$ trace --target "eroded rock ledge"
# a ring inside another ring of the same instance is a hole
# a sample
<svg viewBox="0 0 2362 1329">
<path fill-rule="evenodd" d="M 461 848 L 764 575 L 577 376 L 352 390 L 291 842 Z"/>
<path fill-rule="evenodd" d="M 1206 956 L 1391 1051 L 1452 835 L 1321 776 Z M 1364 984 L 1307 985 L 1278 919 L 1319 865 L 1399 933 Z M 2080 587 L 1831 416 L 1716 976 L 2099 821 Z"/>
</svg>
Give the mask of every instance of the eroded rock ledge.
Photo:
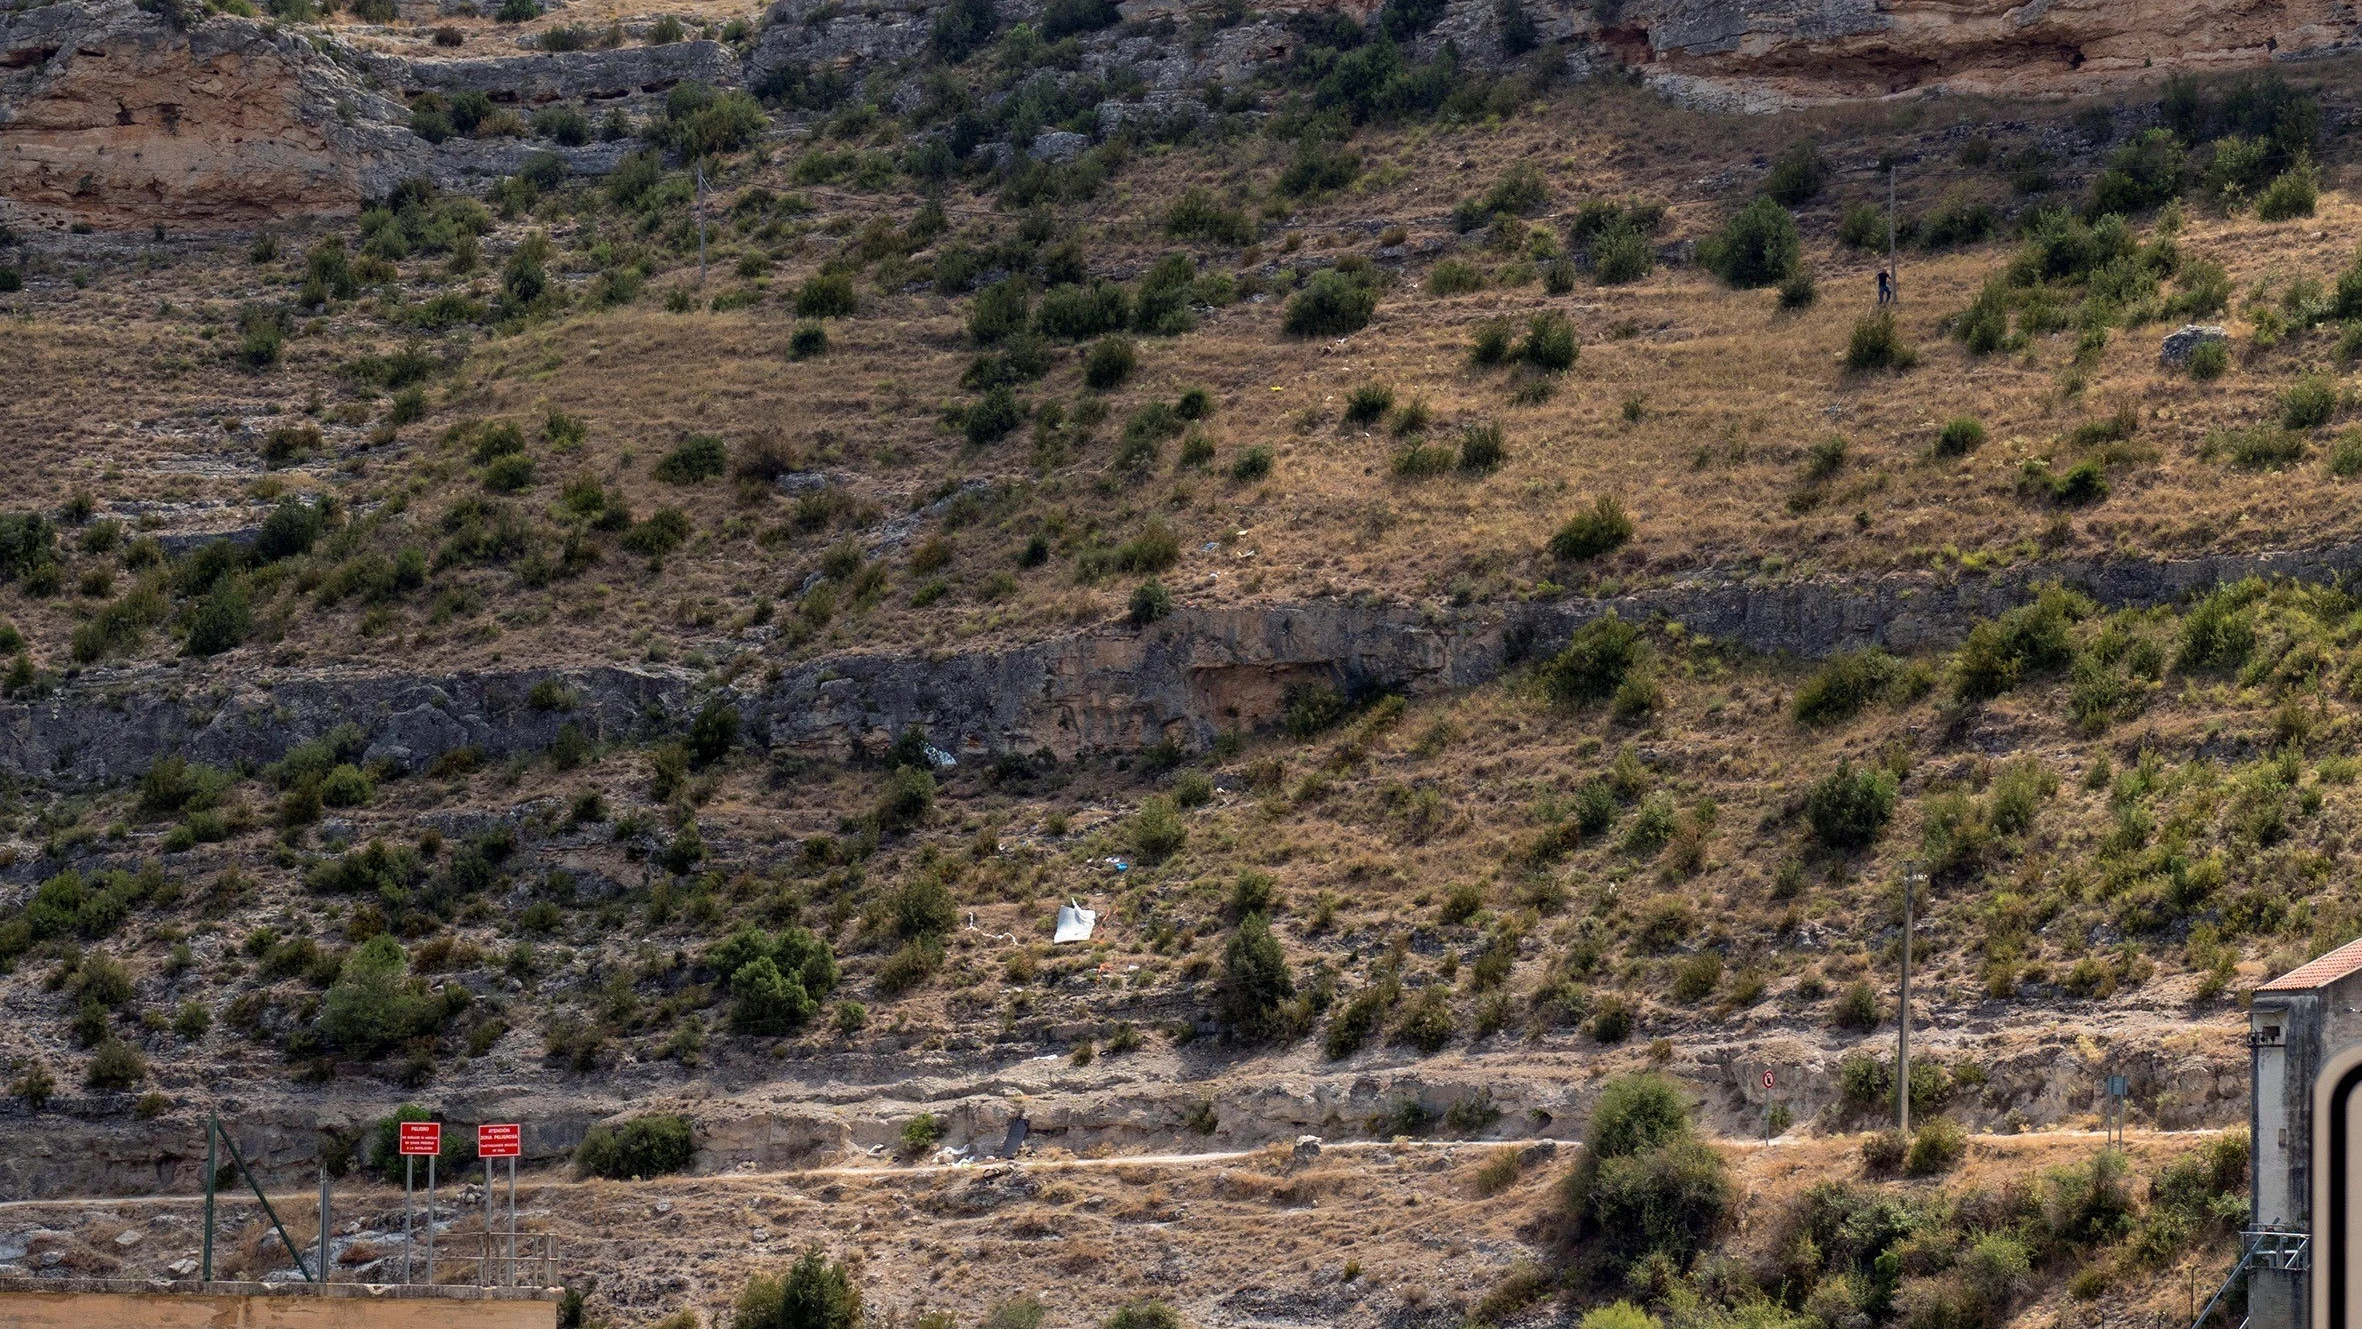
<svg viewBox="0 0 2362 1329">
<path fill-rule="evenodd" d="M 860 651 L 804 662 L 766 687 L 707 689 L 688 671 L 623 666 L 431 675 L 242 672 L 207 679 L 169 671 L 94 671 L 50 696 L 0 705 L 0 772 L 81 782 L 129 779 L 169 752 L 217 764 L 261 764 L 348 721 L 364 729 L 371 759 L 413 769 L 464 746 L 494 757 L 545 748 L 566 722 L 609 742 L 674 731 L 714 695 L 738 707 L 750 743 L 838 757 L 916 723 L 946 749 L 965 756 L 1046 749 L 1059 756 L 1138 749 L 1167 737 L 1200 747 L 1220 732 L 1276 722 L 1290 685 L 1307 682 L 1426 695 L 1479 685 L 1526 659 L 1555 652 L 1580 624 L 1606 612 L 1667 623 L 1750 651 L 1812 657 L 1874 644 L 1904 652 L 1945 646 L 2052 580 L 2081 589 L 2106 607 L 2164 604 L 2249 575 L 2327 582 L 2362 567 L 2362 544 L 2326 548 L 2169 561 L 2056 562 L 1989 576 L 1898 575 L 1771 584 L 1705 578 L 1608 599 L 1571 599 L 1459 610 L 1351 601 L 1182 610 L 1142 631 L 1117 623 L 1021 646 L 945 656 Z M 565 708 L 533 704 L 533 685 L 551 677 L 564 683 Z"/>
</svg>

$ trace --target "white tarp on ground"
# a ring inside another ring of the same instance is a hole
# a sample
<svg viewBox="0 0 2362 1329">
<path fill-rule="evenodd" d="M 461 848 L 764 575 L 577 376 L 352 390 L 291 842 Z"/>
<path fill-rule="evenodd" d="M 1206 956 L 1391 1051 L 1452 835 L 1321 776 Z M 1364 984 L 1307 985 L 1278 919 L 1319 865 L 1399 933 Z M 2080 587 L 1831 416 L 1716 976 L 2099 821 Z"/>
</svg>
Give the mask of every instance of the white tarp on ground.
<svg viewBox="0 0 2362 1329">
<path fill-rule="evenodd" d="M 1062 906 L 1058 912 L 1053 944 L 1086 941 L 1092 937 L 1096 920 L 1096 912 L 1082 908 L 1079 903 L 1071 902 L 1066 906 Z"/>
</svg>

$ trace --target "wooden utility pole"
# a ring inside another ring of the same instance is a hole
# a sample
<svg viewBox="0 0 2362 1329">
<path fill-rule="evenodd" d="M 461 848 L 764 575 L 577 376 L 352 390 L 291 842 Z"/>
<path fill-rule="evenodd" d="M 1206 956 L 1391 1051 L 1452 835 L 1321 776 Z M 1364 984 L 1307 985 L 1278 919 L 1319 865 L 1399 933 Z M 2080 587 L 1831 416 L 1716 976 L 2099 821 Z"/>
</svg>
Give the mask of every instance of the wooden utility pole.
<svg viewBox="0 0 2362 1329">
<path fill-rule="evenodd" d="M 707 276 L 707 248 L 706 225 L 703 205 L 705 187 L 701 162 L 696 169 L 696 204 L 699 244 L 700 289 L 705 284 Z M 1891 200 L 1890 196 L 1890 233 L 1892 228 L 1891 221 Z M 488 1176 L 487 1187 L 491 1183 Z"/>
<path fill-rule="evenodd" d="M 1910 1131 L 1910 1083 L 1909 1038 L 1911 1018 L 1910 978 L 1913 943 L 1913 898 L 1920 873 L 1916 864 L 1908 864 L 1902 874 L 1903 897 L 1896 1089 L 1898 1108 L 1898 1128 L 1906 1138 Z"/>
<path fill-rule="evenodd" d="M 1889 166 L 1889 259 L 1888 264 L 1889 286 L 1892 302 L 1899 306 L 1899 270 L 1896 262 L 1897 250 L 1896 192 L 1895 188 L 1896 166 L 1890 159 Z"/>
</svg>

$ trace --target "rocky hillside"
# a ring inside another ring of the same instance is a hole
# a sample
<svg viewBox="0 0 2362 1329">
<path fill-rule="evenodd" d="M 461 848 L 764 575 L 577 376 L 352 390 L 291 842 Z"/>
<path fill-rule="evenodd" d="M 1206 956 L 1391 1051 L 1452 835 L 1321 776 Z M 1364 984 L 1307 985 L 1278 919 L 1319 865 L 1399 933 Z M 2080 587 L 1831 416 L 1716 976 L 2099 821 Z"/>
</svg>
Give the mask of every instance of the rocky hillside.
<svg viewBox="0 0 2362 1329">
<path fill-rule="evenodd" d="M 668 29 L 661 44 L 631 45 L 621 22 L 602 24 L 565 6 L 510 5 L 491 28 L 472 18 L 487 5 L 444 5 L 434 18 L 362 13 L 369 3 L 323 22 L 311 3 L 259 18 L 245 5 L 129 0 L 15 5 L 0 17 L 0 189 L 21 222 L 68 223 L 120 230 L 235 226 L 306 213 L 355 212 L 408 177 L 475 188 L 520 169 L 532 152 L 500 137 L 450 139 L 413 121 L 422 101 L 480 95 L 519 118 L 573 107 L 580 115 L 621 108 L 665 93 L 684 81 L 744 88 L 823 110 L 814 98 L 830 87 L 887 84 L 880 91 L 905 110 L 929 100 L 929 57 L 943 53 L 942 33 L 972 24 L 955 6 L 853 9 L 815 0 L 777 0 L 768 10 L 703 25 L 722 39 L 688 40 Z M 2216 70 L 2342 55 L 2358 41 L 2353 15 L 2331 3 L 2248 8 L 2226 21 L 2213 8 L 2107 4 L 1962 7 L 1795 4 L 1770 8 L 1697 0 L 1398 0 L 1381 15 L 1377 6 L 1286 5 L 1199 15 L 1150 0 L 1117 6 L 1016 6 L 996 19 L 1077 40 L 1063 86 L 1092 85 L 1101 94 L 1084 125 L 988 146 L 997 151 L 1068 157 L 1125 125 L 1183 115 L 1209 85 L 1240 88 L 1246 100 L 1233 110 L 1269 107 L 1268 94 L 1341 17 L 1378 23 L 1414 63 L 1448 56 L 1484 73 L 1513 69 L 1583 78 L 1625 70 L 1687 106 L 1751 112 L 1923 92 L 2055 96 L 2130 88 L 2175 70 Z M 552 150 L 559 174 L 597 174 L 613 168 L 620 151 L 603 151 L 584 136 Z M 628 36 L 644 43 L 653 25 L 639 19 Z"/>
<path fill-rule="evenodd" d="M 868 1256 L 874 1304 L 976 1320 L 1032 1282 L 1161 1278 L 1203 1324 L 1585 1320 L 1589 1329 L 1989 1329 L 2081 1300 L 2147 1314 L 2149 1284 L 2221 1266 L 2245 1110 L 2240 990 L 2362 931 L 2347 880 L 2357 841 L 2362 302 L 2343 28 L 2111 20 L 2105 5 L 1966 15 L 1491 4 L 1134 12 L 1096 3 L 631 11 L 610 5 L 158 4 L 10 10 L 0 144 L 16 386 L 0 400 L 0 955 L 12 1199 L 50 1202 L 16 1256 L 52 1276 L 169 1269 L 92 1199 L 195 1187 L 205 1113 L 223 1111 L 266 1181 L 364 1170 L 396 1111 L 525 1122 L 528 1175 L 568 1239 L 676 1239 L 582 1271 L 593 1318 L 711 1313 L 807 1239 Z M 1436 1234 L 1388 1226 L 1334 1268 L 1308 1251 L 1252 1295 L 1208 1281 L 1281 1215 L 1419 1201 L 1469 1229 L 1452 1285 L 1412 1282 Z M 2129 1075 L 2140 1165 L 2066 1158 L 2105 1073 Z M 1894 969 L 1915 956 L 1913 1140 L 1868 1134 L 1893 1108 Z M 1601 1216 L 1671 1177 L 1703 1198 L 1644 1251 Z M 1638 1094 L 1654 1122 L 1604 1155 L 1600 1107 Z M 373 1210 L 340 1248 L 357 1271 L 383 1256 Z M 1056 941 L 1060 906 L 1095 913 L 1089 937 Z M 285 1274 L 250 1226 L 239 1268 Z M 887 1260 L 926 1251 L 928 1296 Z M 1892 251 L 1902 302 L 1873 303 Z"/>
</svg>

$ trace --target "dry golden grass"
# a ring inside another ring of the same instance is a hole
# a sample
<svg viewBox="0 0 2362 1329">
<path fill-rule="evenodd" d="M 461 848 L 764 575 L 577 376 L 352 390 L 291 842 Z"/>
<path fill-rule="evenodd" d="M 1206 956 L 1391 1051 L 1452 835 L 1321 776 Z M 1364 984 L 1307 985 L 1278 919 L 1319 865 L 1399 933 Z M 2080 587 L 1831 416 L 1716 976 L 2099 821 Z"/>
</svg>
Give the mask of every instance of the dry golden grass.
<svg viewBox="0 0 2362 1329">
<path fill-rule="evenodd" d="M 676 502 L 695 515 L 704 535 L 656 575 L 613 553 L 587 575 L 539 591 L 500 571 L 456 572 L 457 618 L 427 602 L 381 616 L 357 634 L 361 608 L 266 614 L 286 663 L 364 662 L 396 644 L 419 667 L 728 652 L 734 628 L 767 603 L 789 609 L 822 550 L 849 535 L 881 549 L 892 577 L 882 602 L 765 654 L 887 646 L 946 650 L 1040 635 L 1121 612 L 1129 579 L 1079 585 L 1063 560 L 1020 570 L 1015 551 L 1035 532 L 1060 554 L 1164 520 L 1181 536 L 1183 560 L 1165 579 L 1185 604 L 1239 604 L 1366 592 L 1390 599 L 1486 599 L 1548 592 L 1556 584 L 1630 586 L 1675 575 L 1772 576 L 1991 566 L 2056 557 L 2256 549 L 2354 538 L 2344 485 L 2327 477 L 2321 447 L 2289 473 L 2247 472 L 2198 456 L 2206 432 L 2266 415 L 2299 368 L 2326 362 L 2328 334 L 2297 338 L 2208 385 L 2165 374 L 2153 362 L 2159 327 L 2119 331 L 2070 392 L 2074 333 L 2041 337 L 2023 354 L 1970 359 L 1941 324 L 2006 260 L 2003 244 L 1905 260 L 1902 323 L 1921 366 L 1903 375 L 1845 373 L 1839 360 L 1877 259 L 1836 250 L 1828 237 L 1843 206 L 1871 192 L 1865 162 L 1881 149 L 1921 154 L 1906 207 L 1930 207 L 1968 176 L 1926 112 L 1863 111 L 1729 122 L 1614 89 L 1575 90 L 1497 130 L 1367 130 L 1355 142 L 1369 169 L 1348 193 L 1300 209 L 1277 239 L 1243 255 L 1207 254 L 1210 270 L 1370 251 L 1381 225 L 1405 226 L 1414 254 L 1451 236 L 1445 213 L 1513 162 L 1547 167 L 1561 218 L 1586 197 L 1652 197 L 1672 202 L 1664 240 L 1699 238 L 1755 180 L 1755 158 L 1807 131 L 1842 165 L 1836 184 L 1802 213 L 1823 297 L 1813 308 L 1781 313 L 1768 292 L 1731 292 L 1692 268 L 1549 298 L 1532 278 L 1532 264 L 1475 253 L 1478 262 L 1522 283 L 1430 297 L 1418 285 L 1429 259 L 1415 258 L 1396 279 L 1370 328 L 1339 341 L 1286 339 L 1277 300 L 1223 308 L 1189 335 L 1143 341 L 1143 371 L 1110 396 L 1108 424 L 1042 453 L 1021 433 L 983 450 L 943 426 L 963 394 L 965 300 L 864 288 L 859 316 L 832 322 L 828 357 L 793 363 L 785 355 L 792 291 L 869 214 L 905 219 L 919 205 L 829 188 L 800 190 L 821 209 L 781 240 L 746 234 L 718 219 L 708 294 L 746 284 L 729 274 L 738 255 L 765 251 L 778 260 L 755 308 L 722 314 L 661 311 L 663 293 L 695 282 L 676 258 L 637 305 L 531 327 L 478 345 L 393 447 L 363 447 L 384 399 L 337 377 L 343 360 L 402 340 L 362 308 L 307 326 L 284 369 L 259 377 L 233 369 L 225 357 L 241 302 L 282 298 L 305 237 L 288 236 L 280 259 L 257 269 L 235 247 L 198 245 L 153 271 L 108 260 L 51 260 L 50 275 L 84 271 L 90 288 L 38 283 L 20 302 L 22 388 L 5 408 L 19 443 L 2 470 L 21 502 L 60 502 L 70 489 L 94 492 L 103 510 L 207 530 L 259 521 L 271 494 L 316 487 L 365 503 L 400 491 L 421 524 L 478 488 L 465 462 L 434 442 L 448 424 L 486 414 L 531 422 L 556 407 L 590 423 L 589 445 L 577 456 L 545 456 L 529 505 L 547 505 L 559 480 L 587 472 L 617 483 L 639 513 Z M 1251 140 L 1137 157 L 1080 217 L 1094 264 L 1135 273 L 1165 247 L 1162 209 L 1190 183 L 1262 188 L 1284 150 Z M 688 431 L 777 440 L 857 500 L 854 522 L 815 532 L 784 525 L 789 502 L 760 490 L 708 483 L 688 491 L 655 482 L 654 459 Z M 2195 215 L 2180 241 L 2187 256 L 2219 259 L 2241 291 L 2334 275 L 2358 205 L 2332 191 L 2317 218 L 2272 225 Z M 1453 442 L 1459 424 L 1498 421 L 1509 443 L 1507 465 L 1485 476 L 1398 481 L 1388 471 L 1399 442 L 1385 432 L 1344 431 L 1344 395 L 1367 381 L 1432 407 L 1438 440 Z M 2018 495 L 2018 466 L 2026 458 L 2075 459 L 2060 441 L 2076 423 L 2129 405 L 2155 460 L 2120 468 L 2106 503 L 2066 512 Z M 1505 372 L 1472 370 L 1465 359 L 1472 326 L 1548 309 L 1569 314 L 1584 344 L 1581 359 L 1547 403 L 1511 402 Z M 1215 468 L 1176 470 L 1167 458 L 1146 479 L 1105 472 L 1114 434 L 1127 412 L 1192 385 L 1211 390 Z M 1550 531 L 1596 494 L 1619 496 L 1639 522 L 1638 536 L 1596 569 L 1557 566 L 1541 551 Z M 983 521 L 879 546 L 878 525 L 966 479 L 1008 486 Z M 313 408 L 336 456 L 263 478 L 254 459 L 262 433 Z M 597 210 L 550 209 L 506 227 L 489 243 L 494 258 L 530 226 L 546 226 L 562 245 L 630 238 Z M 1808 509 L 1794 504 L 1807 448 L 1834 434 L 1849 442 L 1848 461 Z M 29 604 L 7 592 L 8 612 L 53 650 L 71 628 L 71 603 Z M 1937 461 L 1934 433 L 1952 415 L 1983 419 L 1993 440 L 1968 459 Z M 962 234 L 1008 230 L 988 198 L 954 197 L 949 208 Z M 719 204 L 756 184 L 788 192 L 787 158 L 724 177 Z M 944 569 L 920 574 L 903 566 L 921 536 L 939 534 L 951 553 Z M 1275 453 L 1271 478 L 1245 485 L 1226 468 L 1248 446 Z M 1077 357 L 1027 395 L 1079 399 Z M 430 261 L 405 266 L 417 294 L 439 280 Z M 921 609 L 910 601 L 940 580 L 948 592 Z M 462 285 L 489 296 L 494 266 Z M 2098 151 L 2059 166 L 2064 181 Z"/>
</svg>

